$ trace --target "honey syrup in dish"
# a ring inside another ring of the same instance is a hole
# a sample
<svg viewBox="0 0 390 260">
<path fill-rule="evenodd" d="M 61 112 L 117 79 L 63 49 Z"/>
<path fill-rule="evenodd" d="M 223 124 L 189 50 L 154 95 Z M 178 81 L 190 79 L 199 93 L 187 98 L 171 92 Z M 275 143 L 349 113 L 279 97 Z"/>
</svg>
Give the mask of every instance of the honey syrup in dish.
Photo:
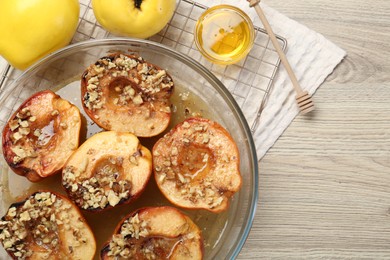
<svg viewBox="0 0 390 260">
<path fill-rule="evenodd" d="M 204 56 L 211 61 L 218 64 L 230 64 L 238 61 L 244 57 L 250 50 L 253 44 L 254 30 L 253 25 L 247 16 L 240 9 L 230 6 L 222 5 L 211 8 L 204 13 L 199 19 L 196 26 L 196 30 L 195 34 L 197 47 Z"/>
<path fill-rule="evenodd" d="M 130 204 L 118 206 L 112 209 L 97 213 L 82 212 L 95 235 L 97 245 L 97 249 L 95 259 L 99 259 L 100 251 L 109 239 L 120 220 L 127 215 L 135 210 L 143 207 L 168 205 L 179 209 L 191 218 L 198 226 L 202 231 L 205 247 L 205 259 L 213 259 L 215 250 L 222 244 L 221 239 L 225 230 L 229 225 L 229 210 L 218 214 L 209 212 L 205 210 L 188 210 L 182 209 L 171 204 L 162 194 L 158 188 L 153 175 L 153 173 L 146 188 L 139 198 Z M 1 155 L 1 170 L 2 174 L 0 187 L 1 191 L 1 205 L 0 214 L 4 215 L 9 205 L 21 199 L 38 190 L 48 190 L 67 195 L 61 185 L 61 174 L 54 175 L 38 183 L 31 183 L 25 177 L 19 176 L 12 172 L 8 167 L 3 157 Z M 186 118 L 193 116 L 200 116 L 212 119 L 215 117 L 202 99 L 176 84 L 174 93 L 171 99 L 173 112 L 171 122 L 167 130 L 159 136 L 152 138 L 140 138 L 141 143 L 151 151 L 154 143 L 168 131 Z M 83 141 L 98 132 L 102 131 L 86 114 L 83 109 L 80 98 L 80 81 L 75 79 L 63 87 L 55 90 L 60 96 L 77 106 L 80 110 L 84 124 L 84 130 L 86 127 L 86 132 L 81 134 L 81 140 Z M 0 247 L 0 257 L 6 255 L 3 248 Z M 235 203 L 234 198 L 229 207 L 234 207 Z"/>
</svg>

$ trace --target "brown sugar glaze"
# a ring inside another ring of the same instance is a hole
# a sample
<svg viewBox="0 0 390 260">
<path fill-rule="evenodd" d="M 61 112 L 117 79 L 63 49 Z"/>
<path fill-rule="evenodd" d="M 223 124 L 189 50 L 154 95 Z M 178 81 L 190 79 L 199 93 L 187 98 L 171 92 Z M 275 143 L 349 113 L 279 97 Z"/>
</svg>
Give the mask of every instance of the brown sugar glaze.
<svg viewBox="0 0 390 260">
<path fill-rule="evenodd" d="M 143 193 L 136 201 L 129 205 L 124 205 L 105 211 L 98 213 L 91 213 L 82 211 L 95 235 L 97 242 L 97 251 L 94 259 L 99 259 L 100 251 L 105 243 L 111 236 L 116 226 L 122 218 L 131 212 L 139 208 L 149 206 L 159 206 L 168 205 L 173 206 L 161 193 L 158 188 L 153 177 L 152 177 Z M 49 189 L 58 192 L 62 194 L 66 194 L 61 184 L 61 175 L 52 176 L 38 183 L 30 183 L 25 178 L 18 176 L 5 166 L 5 161 L 3 165 L 1 180 L 1 189 L 2 203 L 1 214 L 4 214 L 10 204 L 31 193 L 40 189 Z M 158 136 L 151 138 L 140 138 L 141 143 L 151 151 L 154 144 L 160 137 L 178 123 L 182 121 L 187 117 L 198 116 L 216 120 L 216 116 L 207 106 L 204 101 L 191 92 L 186 91 L 183 87 L 176 83 L 174 93 L 171 99 L 172 104 L 172 119 L 168 128 L 165 132 Z M 212 213 L 205 210 L 190 210 L 180 209 L 196 223 L 202 231 L 205 245 L 205 259 L 212 258 L 215 251 L 214 249 L 220 245 L 223 232 L 228 225 L 228 220 L 229 210 L 218 214 Z M 103 131 L 90 120 L 82 108 L 80 98 L 79 81 L 75 79 L 73 81 L 56 90 L 57 94 L 77 106 L 82 114 L 84 126 L 80 138 L 80 142 L 84 141 L 95 133 Z"/>
</svg>

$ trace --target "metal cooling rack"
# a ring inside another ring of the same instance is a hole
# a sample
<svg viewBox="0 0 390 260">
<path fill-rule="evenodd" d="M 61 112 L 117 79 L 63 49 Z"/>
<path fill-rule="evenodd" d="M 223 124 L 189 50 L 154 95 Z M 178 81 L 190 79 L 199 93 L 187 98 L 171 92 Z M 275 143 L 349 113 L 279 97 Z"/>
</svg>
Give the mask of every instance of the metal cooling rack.
<svg viewBox="0 0 390 260">
<path fill-rule="evenodd" d="M 194 37 L 193 33 L 197 19 L 208 7 L 189 0 L 177 0 L 177 6 L 173 17 L 167 26 L 158 34 L 150 38 L 150 40 L 169 46 L 193 58 L 198 61 L 216 75 L 228 89 L 244 112 L 249 125 L 253 132 L 259 122 L 260 116 L 266 104 L 267 99 L 272 87 L 272 83 L 280 63 L 279 57 L 274 49 L 266 32 L 261 28 L 255 27 L 255 41 L 252 49 L 245 59 L 236 64 L 225 66 L 213 64 L 204 58 L 197 49 L 194 42 Z M 74 43 L 91 39 L 98 39 L 110 37 L 112 36 L 101 27 L 97 22 L 93 13 L 91 4 L 91 0 L 80 0 L 80 18 L 77 30 L 72 41 Z M 21 74 L 21 71 L 14 69 L 8 64 L 3 71 L 0 71 L 0 92 L 16 78 Z M 287 46 L 287 42 L 284 38 L 277 36 L 279 43 L 284 50 Z"/>
</svg>

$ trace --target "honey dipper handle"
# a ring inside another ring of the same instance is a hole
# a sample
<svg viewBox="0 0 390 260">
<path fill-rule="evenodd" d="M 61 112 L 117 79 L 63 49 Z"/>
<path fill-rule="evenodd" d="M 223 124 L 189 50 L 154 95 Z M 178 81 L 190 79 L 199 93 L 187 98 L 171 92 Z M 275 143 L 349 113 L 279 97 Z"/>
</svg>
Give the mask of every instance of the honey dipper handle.
<svg viewBox="0 0 390 260">
<path fill-rule="evenodd" d="M 259 4 L 261 0 L 246 0 L 250 3 L 250 7 L 254 7 L 266 31 L 270 38 L 275 49 L 279 56 L 281 61 L 285 68 L 291 80 L 295 90 L 297 92 L 297 96 L 303 95 L 303 91 L 299 84 L 299 83 L 286 57 L 278 42 L 276 37 L 266 17 Z"/>
</svg>

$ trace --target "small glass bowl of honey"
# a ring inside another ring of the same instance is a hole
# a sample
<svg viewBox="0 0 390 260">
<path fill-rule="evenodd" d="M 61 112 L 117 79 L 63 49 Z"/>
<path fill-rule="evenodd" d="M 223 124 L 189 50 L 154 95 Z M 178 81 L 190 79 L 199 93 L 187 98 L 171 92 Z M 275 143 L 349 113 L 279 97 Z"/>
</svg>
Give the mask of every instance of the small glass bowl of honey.
<svg viewBox="0 0 390 260">
<path fill-rule="evenodd" d="M 217 5 L 206 10 L 200 17 L 197 22 L 195 29 L 195 42 L 198 49 L 205 58 L 216 64 L 225 65 L 236 63 L 246 56 L 252 48 L 254 39 L 254 27 L 252 22 L 248 16 L 240 9 L 234 6 L 226 5 Z"/>
</svg>

